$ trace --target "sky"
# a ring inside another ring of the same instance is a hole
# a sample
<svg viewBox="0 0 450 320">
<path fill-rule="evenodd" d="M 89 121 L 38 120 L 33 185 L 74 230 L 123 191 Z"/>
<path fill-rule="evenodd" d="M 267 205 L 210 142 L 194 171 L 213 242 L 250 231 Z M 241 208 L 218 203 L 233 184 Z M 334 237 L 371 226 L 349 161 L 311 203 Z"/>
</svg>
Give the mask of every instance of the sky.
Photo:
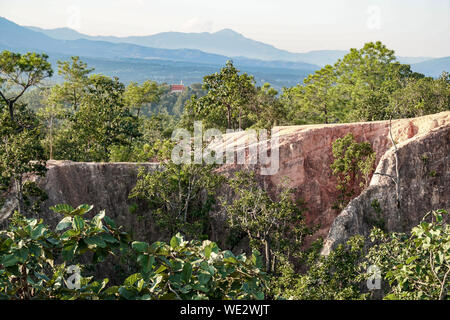
<svg viewBox="0 0 450 320">
<path fill-rule="evenodd" d="M 435 57 L 450 56 L 450 0 L 254 0 L 67 0 L 0 0 L 0 15 L 21 25 L 49 28 L 68 27 L 90 35 L 113 35 L 117 36 L 146 35 L 169 31 L 192 32 L 214 32 L 226 28 L 232 29 L 249 38 L 271 44 L 278 48 L 294 52 L 303 52 L 328 49 L 345 50 L 362 47 L 365 42 L 380 40 L 400 56 L 420 56 Z"/>
</svg>

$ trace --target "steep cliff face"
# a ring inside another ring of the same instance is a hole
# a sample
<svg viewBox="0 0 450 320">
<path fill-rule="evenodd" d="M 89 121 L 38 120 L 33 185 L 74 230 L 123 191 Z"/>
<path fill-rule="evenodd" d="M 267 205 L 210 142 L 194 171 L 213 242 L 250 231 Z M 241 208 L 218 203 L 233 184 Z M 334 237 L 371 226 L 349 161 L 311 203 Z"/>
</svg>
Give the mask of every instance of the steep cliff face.
<svg viewBox="0 0 450 320">
<path fill-rule="evenodd" d="M 351 234 L 366 232 L 366 224 L 362 223 L 363 219 L 379 219 L 362 213 L 374 211 L 370 204 L 373 199 L 378 199 L 388 230 L 394 230 L 403 223 L 407 227 L 413 225 L 424 212 L 432 208 L 449 206 L 449 138 L 450 112 L 443 113 L 412 119 L 404 119 L 392 121 L 392 130 L 394 139 L 401 147 L 400 175 L 404 181 L 402 185 L 402 206 L 401 219 L 395 220 L 392 201 L 392 185 L 388 178 L 376 175 L 372 178 L 370 186 L 361 196 L 351 202 L 348 208 L 340 214 L 332 208 L 337 199 L 336 180 L 331 174 L 330 165 L 333 161 L 332 152 L 332 142 L 352 131 L 357 141 L 369 141 L 377 155 L 377 171 L 387 173 L 392 171 L 392 156 L 387 151 L 391 146 L 388 121 L 342 124 L 295 126 L 279 127 L 279 169 L 274 175 L 260 175 L 261 182 L 271 190 L 275 190 L 285 177 L 289 177 L 291 186 L 296 188 L 295 198 L 304 200 L 308 210 L 305 214 L 307 223 L 312 226 L 320 226 L 316 236 L 326 237 L 330 231 L 326 245 L 330 248 Z M 137 171 L 141 167 L 156 168 L 157 164 L 147 163 L 76 163 L 68 161 L 49 161 L 46 177 L 38 180 L 39 184 L 47 193 L 49 198 L 43 205 L 43 218 L 53 225 L 59 218 L 47 208 L 58 203 L 67 203 L 74 206 L 84 203 L 93 204 L 97 210 L 105 209 L 108 215 L 140 239 L 150 241 L 158 239 L 159 235 L 145 208 L 145 204 L 139 203 L 137 211 L 132 205 L 137 201 L 128 199 L 128 195 L 136 182 Z M 223 242 L 223 217 L 213 216 L 211 229 L 212 240 Z M 232 142 L 239 148 L 246 147 L 242 132 L 224 136 L 224 140 L 228 143 Z M 14 207 L 14 201 L 10 200 L 0 212 L 0 222 L 6 218 Z M 239 169 L 241 165 L 228 164 L 221 167 L 219 171 L 225 173 Z M 425 153 L 428 158 L 427 162 L 422 159 Z M 257 174 L 259 169 L 255 167 Z"/>
<path fill-rule="evenodd" d="M 47 172 L 45 177 L 37 177 L 33 178 L 46 193 L 48 198 L 42 205 L 42 212 L 40 217 L 53 226 L 63 217 L 56 214 L 48 208 L 57 204 L 68 204 L 75 207 L 81 204 L 94 204 L 94 209 L 90 215 L 95 215 L 100 210 L 105 209 L 108 216 L 114 219 L 119 225 L 123 225 L 128 231 L 135 231 L 142 238 L 154 240 L 157 236 L 150 218 L 141 218 L 142 212 L 137 212 L 132 208 L 136 201 L 128 199 L 128 195 L 135 185 L 139 169 L 143 167 L 152 170 L 158 167 L 158 163 L 89 163 L 51 160 L 47 162 Z M 13 199 L 7 201 L 8 207 L 0 215 L 0 221 L 5 220 L 16 206 Z M 141 203 L 141 207 L 145 209 L 145 205 Z"/>
<path fill-rule="evenodd" d="M 398 145 L 397 158 L 398 156 L 399 186 L 398 197 L 395 181 L 390 177 L 396 177 L 396 167 L 395 152 L 392 147 L 382 158 L 375 171 L 383 175 L 374 174 L 370 184 L 359 196 L 352 200 L 349 204 L 337 217 L 332 224 L 321 253 L 326 255 L 339 244 L 345 242 L 350 237 L 357 234 L 368 235 L 372 226 L 376 225 L 390 232 L 406 232 L 419 223 L 427 211 L 450 208 L 450 126 L 445 126 L 431 131 L 408 140 Z"/>
<path fill-rule="evenodd" d="M 351 132 L 358 141 L 369 141 L 376 153 L 376 161 L 377 165 L 386 152 L 392 145 L 389 136 L 389 121 L 341 124 L 293 126 L 279 127 L 279 155 L 280 163 L 278 172 L 273 175 L 264 175 L 259 177 L 269 189 L 275 190 L 275 186 L 279 185 L 284 177 L 288 177 L 292 187 L 296 188 L 295 199 L 304 199 L 308 210 L 305 214 L 307 223 L 312 226 L 320 226 L 316 236 L 326 237 L 332 223 L 339 213 L 331 207 L 337 201 L 336 180 L 330 169 L 330 165 L 333 161 L 332 150 L 332 143 L 338 138 L 342 137 Z M 449 127 L 450 123 L 450 111 L 437 114 L 411 119 L 392 120 L 392 132 L 394 141 L 400 143 L 412 138 L 431 133 L 433 129 Z M 226 143 L 231 143 L 227 140 L 234 140 L 238 147 L 243 145 L 243 133 L 236 133 L 224 139 Z M 237 169 L 237 165 L 224 165 L 221 170 L 226 172 Z M 448 143 L 441 136 L 439 144 Z M 407 171 L 408 167 L 405 162 L 403 170 Z M 415 171 L 411 171 L 410 175 L 415 175 Z M 418 196 L 413 193 L 412 197 Z M 422 149 L 421 153 L 427 151 Z"/>
</svg>

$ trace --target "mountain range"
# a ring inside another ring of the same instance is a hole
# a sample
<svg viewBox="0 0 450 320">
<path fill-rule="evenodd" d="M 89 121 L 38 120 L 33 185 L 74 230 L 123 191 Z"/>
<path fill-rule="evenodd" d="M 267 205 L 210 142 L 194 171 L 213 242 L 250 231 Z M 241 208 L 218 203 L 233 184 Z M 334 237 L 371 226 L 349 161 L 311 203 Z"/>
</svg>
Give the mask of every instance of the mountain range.
<svg viewBox="0 0 450 320">
<path fill-rule="evenodd" d="M 47 35 L 53 38 L 63 40 L 71 40 L 86 39 L 96 41 L 105 41 L 113 43 L 126 43 L 139 45 L 148 47 L 168 49 L 195 49 L 210 53 L 233 57 L 237 57 L 241 56 L 253 59 L 266 60 L 278 60 L 299 62 L 303 62 L 322 66 L 326 64 L 334 63 L 337 59 L 345 55 L 348 51 L 338 50 L 333 50 L 315 51 L 304 53 L 293 53 L 283 50 L 278 49 L 274 46 L 250 39 L 230 29 L 226 29 L 213 33 L 206 32 L 198 33 L 165 32 L 147 36 L 113 37 L 115 36 L 92 36 L 80 33 L 74 30 L 67 28 L 60 28 L 47 30 L 35 27 L 27 27 L 30 29 Z"/>
<path fill-rule="evenodd" d="M 231 58 L 241 71 L 254 75 L 258 85 L 268 82 L 277 88 L 296 85 L 302 81 L 304 77 L 326 64 L 331 64 L 345 55 L 348 51 L 336 50 L 325 50 L 302 53 L 294 53 L 278 49 L 274 46 L 250 39 L 230 29 L 226 29 L 213 33 L 190 33 L 168 32 L 147 36 L 119 37 L 109 36 L 90 36 L 68 28 L 46 29 L 21 26 L 0 16 L 0 48 L 19 52 L 34 51 L 47 53 L 50 57 L 50 61 L 56 65 L 56 60 L 65 60 L 75 55 L 79 56 L 98 72 L 113 76 L 117 76 L 124 82 L 150 79 L 162 82 L 172 83 L 182 81 L 186 84 L 201 82 L 204 75 L 215 72 Z M 436 77 L 444 70 L 450 70 L 450 57 L 435 59 L 424 57 L 398 57 L 400 62 L 412 64 L 413 70 Z"/>
<path fill-rule="evenodd" d="M 253 59 L 266 60 L 277 60 L 298 62 L 302 62 L 322 66 L 335 63 L 338 59 L 343 57 L 349 51 L 345 50 L 318 50 L 301 53 L 294 53 L 284 50 L 279 49 L 271 45 L 244 37 L 243 35 L 230 29 L 224 29 L 214 33 L 205 32 L 199 33 L 165 32 L 152 35 L 144 36 L 114 37 L 116 36 L 92 36 L 80 33 L 72 29 L 67 28 L 44 29 L 36 27 L 27 27 L 31 30 L 39 32 L 55 39 L 66 40 L 73 40 L 84 39 L 96 41 L 105 41 L 113 43 L 126 43 L 139 45 L 149 47 L 167 49 L 195 49 L 210 53 L 232 57 L 245 57 Z M 423 62 L 432 58 L 426 57 L 398 57 L 399 62 L 411 64 Z"/>
</svg>

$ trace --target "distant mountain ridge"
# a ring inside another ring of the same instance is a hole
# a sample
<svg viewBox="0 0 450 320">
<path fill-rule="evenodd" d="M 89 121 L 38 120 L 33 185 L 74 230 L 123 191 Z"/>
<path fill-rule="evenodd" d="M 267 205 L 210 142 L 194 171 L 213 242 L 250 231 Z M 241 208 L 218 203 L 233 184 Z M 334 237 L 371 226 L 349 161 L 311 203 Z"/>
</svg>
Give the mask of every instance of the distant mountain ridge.
<svg viewBox="0 0 450 320">
<path fill-rule="evenodd" d="M 92 61 L 92 66 L 99 72 L 120 77 L 122 81 L 142 81 L 148 79 L 153 79 L 162 82 L 178 82 L 182 80 L 187 84 L 202 81 L 203 76 L 218 71 L 231 57 L 203 52 L 199 50 L 189 49 L 164 49 L 147 47 L 128 43 L 115 43 L 104 41 L 82 39 L 74 40 L 62 40 L 53 38 L 44 34 L 16 24 L 4 18 L 0 18 L 0 50 L 4 49 L 21 52 L 33 51 L 48 53 L 52 61 L 55 57 L 66 60 L 72 56 L 80 56 L 84 60 Z M 285 86 L 292 86 L 300 82 L 309 74 L 320 68 L 316 65 L 301 62 L 279 61 L 266 61 L 241 57 L 233 57 L 236 66 L 243 72 L 247 72 L 255 76 L 258 85 L 269 82 L 279 89 Z"/>
<path fill-rule="evenodd" d="M 64 60 L 76 55 L 90 61 L 97 72 L 118 76 L 124 81 L 139 81 L 150 79 L 177 83 L 182 80 L 187 84 L 201 81 L 203 76 L 219 70 L 230 58 L 241 71 L 254 75 L 258 85 L 268 82 L 278 89 L 293 86 L 302 82 L 304 78 L 325 64 L 332 64 L 348 52 L 340 50 L 326 50 L 303 53 L 292 53 L 267 44 L 249 39 L 229 28 L 213 33 L 191 33 L 169 32 L 149 36 L 131 37 L 108 37 L 84 35 L 72 29 L 62 28 L 47 30 L 35 27 L 23 27 L 0 16 L 0 50 L 4 49 L 21 52 L 34 51 L 47 53 L 53 61 L 57 57 Z M 450 70 L 450 57 L 426 60 L 428 58 L 400 57 L 401 62 L 411 64 L 414 70 L 436 78 L 444 70 Z"/>
<path fill-rule="evenodd" d="M 267 60 L 280 60 L 296 62 L 302 62 L 319 65 L 323 65 L 333 63 L 339 58 L 345 55 L 348 51 L 338 50 L 333 50 L 313 51 L 305 53 L 294 53 L 284 50 L 278 49 L 274 46 L 250 39 L 230 29 L 226 29 L 213 33 L 204 32 L 200 33 L 165 32 L 147 36 L 134 36 L 126 37 L 104 36 L 92 36 L 83 34 L 68 28 L 60 28 L 47 30 L 35 27 L 26 27 L 32 30 L 43 33 L 50 37 L 61 40 L 71 40 L 84 39 L 117 43 L 128 43 L 155 48 L 174 49 L 195 49 L 210 53 L 234 57 L 244 57 L 252 59 Z"/>
<path fill-rule="evenodd" d="M 168 49 L 149 47 L 131 43 L 106 41 L 99 38 L 94 40 L 90 39 L 80 38 L 76 40 L 66 39 L 57 39 L 46 35 L 45 33 L 34 31 L 29 28 L 20 26 L 6 19 L 0 18 L 0 29 L 2 36 L 0 39 L 0 45 L 13 48 L 27 48 L 40 50 L 52 53 L 76 55 L 91 57 L 99 57 L 111 59 L 133 58 L 155 60 L 168 60 L 209 64 L 222 65 L 229 59 L 233 59 L 237 63 L 243 66 L 257 66 L 271 68 L 284 68 L 306 70 L 316 70 L 319 66 L 301 62 L 279 61 L 265 61 L 243 57 L 230 57 L 217 54 L 204 52 L 197 49 Z M 70 29 L 62 29 L 66 32 L 71 32 Z"/>
<path fill-rule="evenodd" d="M 225 29 L 212 33 L 207 32 L 197 33 L 168 32 L 158 33 L 153 35 L 143 36 L 115 37 L 117 36 L 92 36 L 80 33 L 72 29 L 68 28 L 44 29 L 36 27 L 26 27 L 32 30 L 43 33 L 52 38 L 63 40 L 71 40 L 84 39 L 117 43 L 128 43 L 155 48 L 168 49 L 195 49 L 210 53 L 234 57 L 245 57 L 250 59 L 301 62 L 323 66 L 327 64 L 334 64 L 338 59 L 343 57 L 349 51 L 345 50 L 318 50 L 302 53 L 295 53 L 280 49 L 268 44 L 250 39 L 237 32 L 230 29 Z M 403 63 L 412 64 L 419 63 L 433 58 L 427 57 L 398 57 L 398 60 Z"/>
</svg>

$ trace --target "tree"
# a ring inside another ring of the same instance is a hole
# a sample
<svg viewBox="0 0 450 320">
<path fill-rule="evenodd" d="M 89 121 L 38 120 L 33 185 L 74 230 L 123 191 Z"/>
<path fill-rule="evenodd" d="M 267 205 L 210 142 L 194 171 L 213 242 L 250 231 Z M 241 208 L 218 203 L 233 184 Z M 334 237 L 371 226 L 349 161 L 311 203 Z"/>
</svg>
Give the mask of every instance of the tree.
<svg viewBox="0 0 450 320">
<path fill-rule="evenodd" d="M 169 160 L 163 166 L 162 170 L 151 171 L 149 172 L 143 169 L 139 171 L 138 178 L 136 185 L 130 194 L 130 198 L 138 198 L 145 199 L 148 203 L 152 211 L 152 215 L 161 230 L 167 231 L 170 237 L 174 235 L 178 232 L 182 232 L 189 237 L 198 237 L 205 232 L 209 212 L 214 201 L 214 197 L 221 180 L 219 176 L 212 172 L 213 166 L 201 164 L 176 164 Z"/>
<path fill-rule="evenodd" d="M 386 295 L 383 299 L 428 299 L 439 300 L 448 299 L 450 295 L 448 290 L 450 273 L 450 225 L 444 221 L 448 212 L 444 210 L 436 210 L 426 214 L 420 224 L 413 228 L 410 234 L 399 233 L 387 234 L 378 229 L 373 229 L 370 236 L 371 242 L 371 247 L 367 255 L 367 261 L 365 265 L 372 264 L 378 266 L 389 284 L 385 289 Z"/>
<path fill-rule="evenodd" d="M 374 169 L 375 159 L 376 155 L 369 142 L 356 142 L 352 133 L 348 133 L 345 137 L 336 139 L 333 143 L 332 149 L 334 160 L 330 167 L 332 170 L 333 175 L 337 177 L 338 183 L 336 188 L 339 192 L 338 203 L 333 207 L 342 210 L 356 193 L 358 189 L 366 186 L 369 182 L 370 176 Z"/>
<path fill-rule="evenodd" d="M 51 65 L 47 60 L 48 56 L 45 54 L 38 54 L 29 52 L 25 54 L 15 53 L 5 50 L 0 55 L 0 96 L 4 101 L 8 107 L 11 121 L 14 121 L 14 108 L 15 104 L 18 100 L 30 87 L 38 85 L 44 79 L 52 76 L 53 72 Z"/>
<path fill-rule="evenodd" d="M 187 103 L 185 107 L 185 122 L 191 126 L 194 120 L 204 120 L 206 128 L 233 129 L 244 129 L 248 127 L 252 124 L 249 118 L 249 104 L 255 93 L 254 80 L 252 76 L 249 76 L 245 73 L 240 75 L 238 71 L 234 66 L 232 61 L 227 61 L 226 66 L 221 69 L 220 73 L 216 73 L 204 77 L 203 82 L 203 89 L 207 90 L 207 94 L 200 98 L 194 96 Z"/>
<path fill-rule="evenodd" d="M 391 94 L 390 101 L 389 110 L 396 118 L 407 117 L 416 117 L 440 112 L 450 110 L 450 83 L 448 75 L 443 74 L 440 78 L 436 79 L 428 78 L 410 78 L 406 80 L 405 79 L 406 85 Z"/>
<path fill-rule="evenodd" d="M 358 235 L 351 238 L 344 244 L 340 244 L 327 256 L 320 255 L 320 247 L 321 243 L 315 243 L 308 252 L 305 251 L 306 260 L 305 267 L 306 271 L 301 273 L 297 272 L 291 267 L 285 267 L 282 271 L 279 277 L 271 278 L 270 289 L 273 295 L 277 298 L 297 300 L 342 300 L 363 299 L 367 298 L 367 294 L 361 292 L 361 284 L 364 279 L 361 269 L 361 264 L 364 260 L 364 246 L 365 242 L 363 236 Z"/>
<path fill-rule="evenodd" d="M 277 96 L 279 92 L 273 88 L 269 83 L 265 83 L 262 87 L 258 87 L 254 96 L 249 106 L 250 111 L 248 117 L 251 123 L 253 123 L 252 128 L 263 128 L 270 130 L 274 126 L 286 124 L 287 114 L 286 109 Z"/>
<path fill-rule="evenodd" d="M 72 110 L 77 110 L 81 102 L 83 97 L 87 92 L 89 81 L 89 75 L 95 68 L 88 68 L 86 63 L 80 60 L 78 56 L 73 57 L 71 57 L 71 61 L 58 61 L 58 74 L 64 78 L 64 81 L 62 85 L 56 85 L 51 89 L 55 92 L 51 93 L 57 98 L 58 97 L 63 104 L 70 106 Z"/>
<path fill-rule="evenodd" d="M 412 72 L 409 65 L 404 65 L 397 62 L 393 50 L 389 50 L 385 45 L 378 41 L 366 43 L 362 49 L 358 50 L 352 48 L 349 53 L 337 62 L 335 66 L 337 77 L 337 89 L 339 98 L 339 103 L 344 105 L 348 111 L 348 115 L 346 120 L 355 121 L 365 121 L 384 120 L 389 119 L 389 115 L 387 111 L 389 104 L 389 98 L 390 94 L 401 87 L 404 79 L 411 77 L 424 77 L 422 75 Z"/>
<path fill-rule="evenodd" d="M 290 125 L 299 125 L 310 124 L 314 123 L 317 119 L 311 119 L 311 111 L 303 107 L 304 98 L 305 91 L 305 87 L 301 85 L 296 85 L 298 86 L 287 88 L 283 88 L 283 91 L 279 99 L 284 106 L 286 110 L 287 123 Z"/>
<path fill-rule="evenodd" d="M 317 123 L 324 123 L 326 124 L 335 122 L 342 118 L 340 107 L 336 95 L 336 81 L 337 79 L 334 68 L 330 65 L 326 65 L 326 66 L 307 77 L 304 81 L 304 93 L 302 96 L 302 107 L 304 108 L 305 112 L 309 114 L 308 118 L 313 119 Z"/>
<path fill-rule="evenodd" d="M 88 78 L 90 84 L 87 88 L 87 93 L 83 96 L 78 109 L 74 114 L 70 116 L 68 125 L 61 133 L 55 143 L 58 148 L 58 157 L 78 161 L 108 161 L 112 146 L 130 145 L 132 139 L 139 136 L 139 124 L 135 116 L 133 116 L 129 107 L 125 106 L 123 101 L 124 85 L 116 78 L 112 79 L 102 75 L 93 75 Z"/>
<path fill-rule="evenodd" d="M 22 214 L 26 214 L 25 201 L 25 196 L 26 176 L 33 174 L 43 176 L 46 172 L 44 151 L 39 141 L 43 136 L 39 122 L 34 113 L 23 105 L 19 103 L 14 120 L 11 119 L 8 111 L 3 109 L 0 115 L 0 177 L 4 188 L 8 188 L 12 185 L 12 190 L 18 204 L 18 211 Z"/>
<path fill-rule="evenodd" d="M 303 220 L 302 212 L 292 200 L 292 196 L 293 190 L 289 188 L 283 188 L 277 197 L 273 198 L 264 190 L 259 185 L 256 180 L 253 172 L 238 171 L 228 182 L 234 195 L 229 199 L 223 198 L 221 199 L 223 210 L 226 214 L 231 228 L 237 228 L 245 232 L 250 241 L 250 246 L 255 249 L 263 248 L 266 272 L 275 272 L 276 265 L 278 257 L 288 259 L 293 256 L 294 248 L 299 248 L 303 240 L 310 232 Z"/>
<path fill-rule="evenodd" d="M 161 92 L 160 88 L 157 83 L 153 81 L 148 80 L 139 85 L 135 82 L 131 82 L 127 87 L 125 91 L 124 96 L 125 104 L 133 109 L 137 109 L 137 117 L 139 117 L 141 110 L 143 106 L 158 102 L 160 98 Z"/>
<path fill-rule="evenodd" d="M 58 120 L 64 119 L 66 113 L 64 108 L 55 90 L 49 89 L 43 91 L 44 101 L 43 99 L 44 106 L 37 111 L 38 117 L 42 119 L 45 124 L 46 122 L 47 130 L 46 143 L 48 146 L 48 150 L 49 160 L 53 159 L 54 132 L 57 125 Z"/>
</svg>

